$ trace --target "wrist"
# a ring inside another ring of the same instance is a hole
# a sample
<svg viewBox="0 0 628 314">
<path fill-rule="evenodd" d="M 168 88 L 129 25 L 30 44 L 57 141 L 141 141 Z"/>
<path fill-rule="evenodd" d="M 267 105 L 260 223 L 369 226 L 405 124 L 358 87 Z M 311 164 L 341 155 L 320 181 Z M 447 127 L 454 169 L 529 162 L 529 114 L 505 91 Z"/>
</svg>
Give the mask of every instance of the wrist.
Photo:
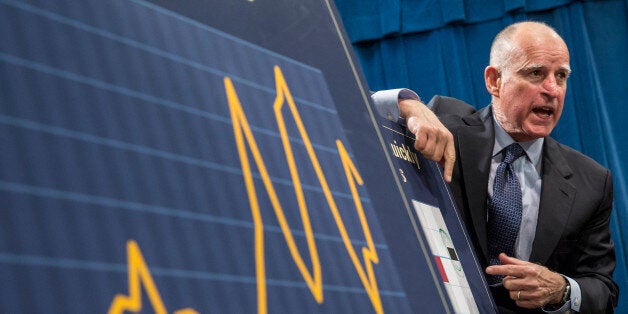
<svg viewBox="0 0 628 314">
<path fill-rule="evenodd" d="M 560 290 L 556 298 L 552 300 L 551 304 L 561 305 L 570 300 L 571 288 L 569 281 L 563 276 L 561 275 L 564 281 L 564 284 Z"/>
<path fill-rule="evenodd" d="M 418 112 L 420 112 L 422 104 L 417 94 L 411 91 L 406 89 L 407 90 L 401 90 L 398 95 L 399 119 L 404 119 L 407 123 L 407 119 L 412 116 L 418 116 Z"/>
</svg>

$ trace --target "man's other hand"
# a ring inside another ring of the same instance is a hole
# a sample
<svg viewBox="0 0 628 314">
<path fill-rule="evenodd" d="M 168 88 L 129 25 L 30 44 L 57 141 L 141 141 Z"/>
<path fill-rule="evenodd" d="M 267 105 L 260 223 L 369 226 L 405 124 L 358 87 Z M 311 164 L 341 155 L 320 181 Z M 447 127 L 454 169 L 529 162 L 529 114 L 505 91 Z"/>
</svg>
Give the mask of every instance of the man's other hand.
<svg viewBox="0 0 628 314">
<path fill-rule="evenodd" d="M 526 308 L 538 308 L 550 304 L 555 304 L 560 302 L 566 287 L 566 281 L 563 276 L 540 265 L 510 257 L 503 253 L 498 256 L 503 265 L 493 265 L 486 268 L 486 273 L 490 275 L 500 275 L 505 276 L 502 282 L 505 289 L 509 290 L 510 298 L 514 300 L 518 306 Z"/>
</svg>

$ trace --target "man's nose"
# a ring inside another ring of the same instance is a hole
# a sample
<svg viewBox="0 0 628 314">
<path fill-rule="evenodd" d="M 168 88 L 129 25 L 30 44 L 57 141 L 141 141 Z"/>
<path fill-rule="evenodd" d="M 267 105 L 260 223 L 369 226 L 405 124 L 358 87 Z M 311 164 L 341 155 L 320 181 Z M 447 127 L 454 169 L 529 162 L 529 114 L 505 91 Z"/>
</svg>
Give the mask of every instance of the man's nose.
<svg viewBox="0 0 628 314">
<path fill-rule="evenodd" d="M 542 83 L 543 92 L 549 96 L 552 97 L 557 97 L 559 94 L 560 87 L 554 75 L 548 75 Z"/>
</svg>

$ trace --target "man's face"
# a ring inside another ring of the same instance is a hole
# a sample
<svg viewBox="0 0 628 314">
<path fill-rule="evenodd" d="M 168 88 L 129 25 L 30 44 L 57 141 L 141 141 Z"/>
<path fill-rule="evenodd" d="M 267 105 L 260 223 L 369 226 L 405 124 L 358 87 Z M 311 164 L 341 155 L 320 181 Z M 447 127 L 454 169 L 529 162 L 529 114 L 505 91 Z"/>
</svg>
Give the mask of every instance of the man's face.
<svg viewBox="0 0 628 314">
<path fill-rule="evenodd" d="M 549 135 L 561 116 L 567 85 L 567 79 L 570 72 L 569 63 L 569 55 L 566 45 L 559 37 L 548 34 L 540 34 L 533 32 L 521 32 L 515 36 L 515 46 L 510 64 L 503 68 L 496 82 L 500 92 L 493 100 L 494 109 L 497 119 L 509 135 L 516 141 L 529 141 Z"/>
</svg>

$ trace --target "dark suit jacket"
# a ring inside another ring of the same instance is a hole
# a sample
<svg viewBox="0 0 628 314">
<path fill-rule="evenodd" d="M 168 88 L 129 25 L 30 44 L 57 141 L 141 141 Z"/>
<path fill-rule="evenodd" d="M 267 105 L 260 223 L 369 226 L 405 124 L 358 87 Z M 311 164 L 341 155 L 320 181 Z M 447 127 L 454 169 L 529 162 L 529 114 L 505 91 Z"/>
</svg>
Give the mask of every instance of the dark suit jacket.
<svg viewBox="0 0 628 314">
<path fill-rule="evenodd" d="M 611 277 L 615 267 L 614 246 L 610 237 L 609 220 L 612 207 L 613 190 L 611 172 L 584 155 L 547 136 L 543 145 L 542 187 L 537 228 L 530 258 L 531 262 L 538 263 L 577 281 L 582 291 L 581 313 L 612 313 L 617 302 L 618 288 Z M 488 106 L 475 113 L 473 107 L 452 98 L 437 96 L 431 101 L 432 108 L 455 137 L 457 160 L 450 186 L 482 265 L 487 267 L 487 189 L 494 138 L 492 107 Z M 515 311 L 520 314 L 525 311 L 514 304 L 503 289 L 493 291 L 495 300 L 502 312 Z"/>
</svg>

